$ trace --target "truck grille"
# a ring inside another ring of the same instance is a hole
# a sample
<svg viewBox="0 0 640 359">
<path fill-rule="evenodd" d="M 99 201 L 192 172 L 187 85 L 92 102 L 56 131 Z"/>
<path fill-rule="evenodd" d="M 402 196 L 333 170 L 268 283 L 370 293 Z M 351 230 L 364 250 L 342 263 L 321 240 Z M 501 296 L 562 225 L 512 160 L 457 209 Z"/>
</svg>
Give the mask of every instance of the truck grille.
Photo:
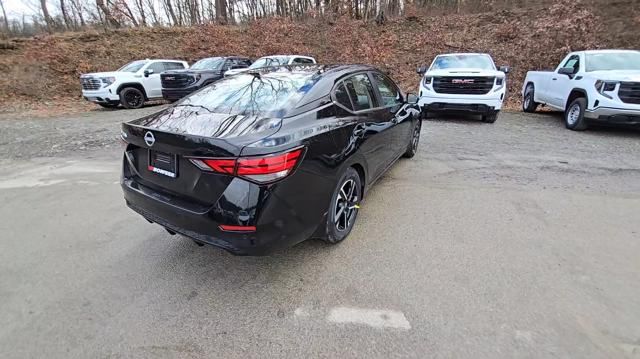
<svg viewBox="0 0 640 359">
<path fill-rule="evenodd" d="M 80 79 L 83 91 L 84 90 L 96 90 L 100 89 L 102 85 L 100 80 L 96 78 L 86 77 Z"/>
<path fill-rule="evenodd" d="M 453 94 L 463 94 L 478 95 L 487 94 L 493 87 L 495 77 L 478 77 L 462 76 L 460 77 L 433 77 L 433 88 L 436 93 Z"/>
<path fill-rule="evenodd" d="M 622 82 L 619 89 L 618 94 L 619 97 L 622 102 L 634 104 L 640 104 L 640 83 L 636 82 Z"/>
<path fill-rule="evenodd" d="M 163 88 L 182 88 L 190 85 L 196 82 L 193 76 L 185 74 L 161 74 L 161 80 Z"/>
</svg>

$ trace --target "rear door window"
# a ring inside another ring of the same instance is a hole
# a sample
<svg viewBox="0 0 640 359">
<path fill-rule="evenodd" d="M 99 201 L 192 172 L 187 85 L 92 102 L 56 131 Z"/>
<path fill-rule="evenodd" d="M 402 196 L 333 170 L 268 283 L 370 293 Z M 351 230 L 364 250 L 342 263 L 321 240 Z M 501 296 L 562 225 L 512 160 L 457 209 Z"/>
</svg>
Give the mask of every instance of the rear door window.
<svg viewBox="0 0 640 359">
<path fill-rule="evenodd" d="M 375 107 L 374 93 L 372 84 L 366 74 L 360 74 L 347 78 L 343 83 L 353 105 L 354 111 L 358 111 L 370 109 Z"/>
<path fill-rule="evenodd" d="M 335 91 L 335 94 L 336 100 L 339 104 L 352 111 L 354 110 L 350 97 L 345 87 L 344 83 L 340 83 L 342 84 L 339 84 Z"/>
<path fill-rule="evenodd" d="M 153 70 L 154 75 L 155 74 L 158 74 L 165 71 L 165 68 L 163 63 L 161 62 L 154 62 L 147 67 L 147 70 Z"/>
</svg>

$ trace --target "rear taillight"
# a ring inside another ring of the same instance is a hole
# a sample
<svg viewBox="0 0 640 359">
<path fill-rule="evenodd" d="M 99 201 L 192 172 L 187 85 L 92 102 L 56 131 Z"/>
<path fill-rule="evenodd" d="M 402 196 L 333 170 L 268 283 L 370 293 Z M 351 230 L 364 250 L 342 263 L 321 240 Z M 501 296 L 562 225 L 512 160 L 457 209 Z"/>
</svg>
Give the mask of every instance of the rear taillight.
<svg viewBox="0 0 640 359">
<path fill-rule="evenodd" d="M 288 152 L 256 157 L 242 157 L 235 159 L 190 158 L 191 162 L 201 169 L 206 171 L 230 175 L 245 178 L 251 181 L 259 183 L 267 183 L 279 180 L 289 175 L 296 167 L 303 155 L 304 148 L 298 148 Z"/>
</svg>

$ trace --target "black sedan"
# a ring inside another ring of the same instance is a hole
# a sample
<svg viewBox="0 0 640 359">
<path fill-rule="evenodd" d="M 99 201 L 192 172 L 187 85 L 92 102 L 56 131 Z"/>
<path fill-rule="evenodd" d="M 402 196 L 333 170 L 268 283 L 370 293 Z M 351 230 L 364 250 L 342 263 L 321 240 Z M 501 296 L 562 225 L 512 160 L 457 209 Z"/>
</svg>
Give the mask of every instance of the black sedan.
<svg viewBox="0 0 640 359">
<path fill-rule="evenodd" d="M 249 67 L 252 63 L 250 59 L 242 57 L 229 56 L 231 57 L 214 57 L 201 59 L 194 64 L 188 69 L 172 70 L 164 72 L 160 75 L 161 79 L 162 92 L 163 98 L 172 102 L 177 100 L 189 94 L 222 78 L 225 72 L 231 69 L 240 69 Z"/>
<path fill-rule="evenodd" d="M 280 67 L 247 72 L 220 80 L 160 112 L 122 125 L 122 138 L 126 142 L 121 183 L 127 205 L 151 222 L 159 223 L 171 234 L 179 233 L 191 238 L 199 244 L 209 244 L 223 248 L 235 254 L 261 255 L 314 237 L 336 244 L 347 237 L 356 221 L 360 202 L 374 182 L 400 157 L 413 157 L 417 149 L 421 127 L 416 95 L 405 96 L 391 79 L 373 67 L 361 65 L 340 65 L 332 66 L 307 65 Z"/>
</svg>

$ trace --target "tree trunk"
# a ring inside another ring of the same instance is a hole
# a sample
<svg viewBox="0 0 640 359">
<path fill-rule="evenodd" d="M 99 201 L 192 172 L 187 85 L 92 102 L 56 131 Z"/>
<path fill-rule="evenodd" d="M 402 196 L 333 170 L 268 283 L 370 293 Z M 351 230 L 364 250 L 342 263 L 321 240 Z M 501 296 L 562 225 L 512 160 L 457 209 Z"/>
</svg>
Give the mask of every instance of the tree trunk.
<svg viewBox="0 0 640 359">
<path fill-rule="evenodd" d="M 66 6 L 64 0 L 60 0 L 60 7 L 62 15 L 66 28 L 69 29 L 73 26 L 72 22 L 67 12 Z"/>
<path fill-rule="evenodd" d="M 0 0 L 0 7 L 2 11 L 4 22 L 5 31 L 6 31 L 8 35 L 9 32 L 9 24 L 5 9 L 3 4 L 2 0 Z"/>
<path fill-rule="evenodd" d="M 105 3 L 104 0 L 96 0 L 96 5 L 100 11 L 104 14 L 105 20 L 108 23 L 106 24 L 117 28 L 121 26 L 120 25 L 118 21 L 113 17 L 108 7 Z M 42 0 L 40 1 L 46 2 L 46 0 Z"/>
<path fill-rule="evenodd" d="M 173 21 L 173 25 L 176 26 L 180 26 L 181 24 L 179 23 L 176 15 L 170 0 L 164 0 L 165 9 L 169 16 L 168 17 Z"/>
<path fill-rule="evenodd" d="M 50 15 L 47 8 L 47 4 L 46 0 L 40 0 L 41 9 L 43 14 L 47 29 L 47 30 L 50 34 L 53 30 L 53 24 L 54 26 L 53 20 Z"/>
</svg>

